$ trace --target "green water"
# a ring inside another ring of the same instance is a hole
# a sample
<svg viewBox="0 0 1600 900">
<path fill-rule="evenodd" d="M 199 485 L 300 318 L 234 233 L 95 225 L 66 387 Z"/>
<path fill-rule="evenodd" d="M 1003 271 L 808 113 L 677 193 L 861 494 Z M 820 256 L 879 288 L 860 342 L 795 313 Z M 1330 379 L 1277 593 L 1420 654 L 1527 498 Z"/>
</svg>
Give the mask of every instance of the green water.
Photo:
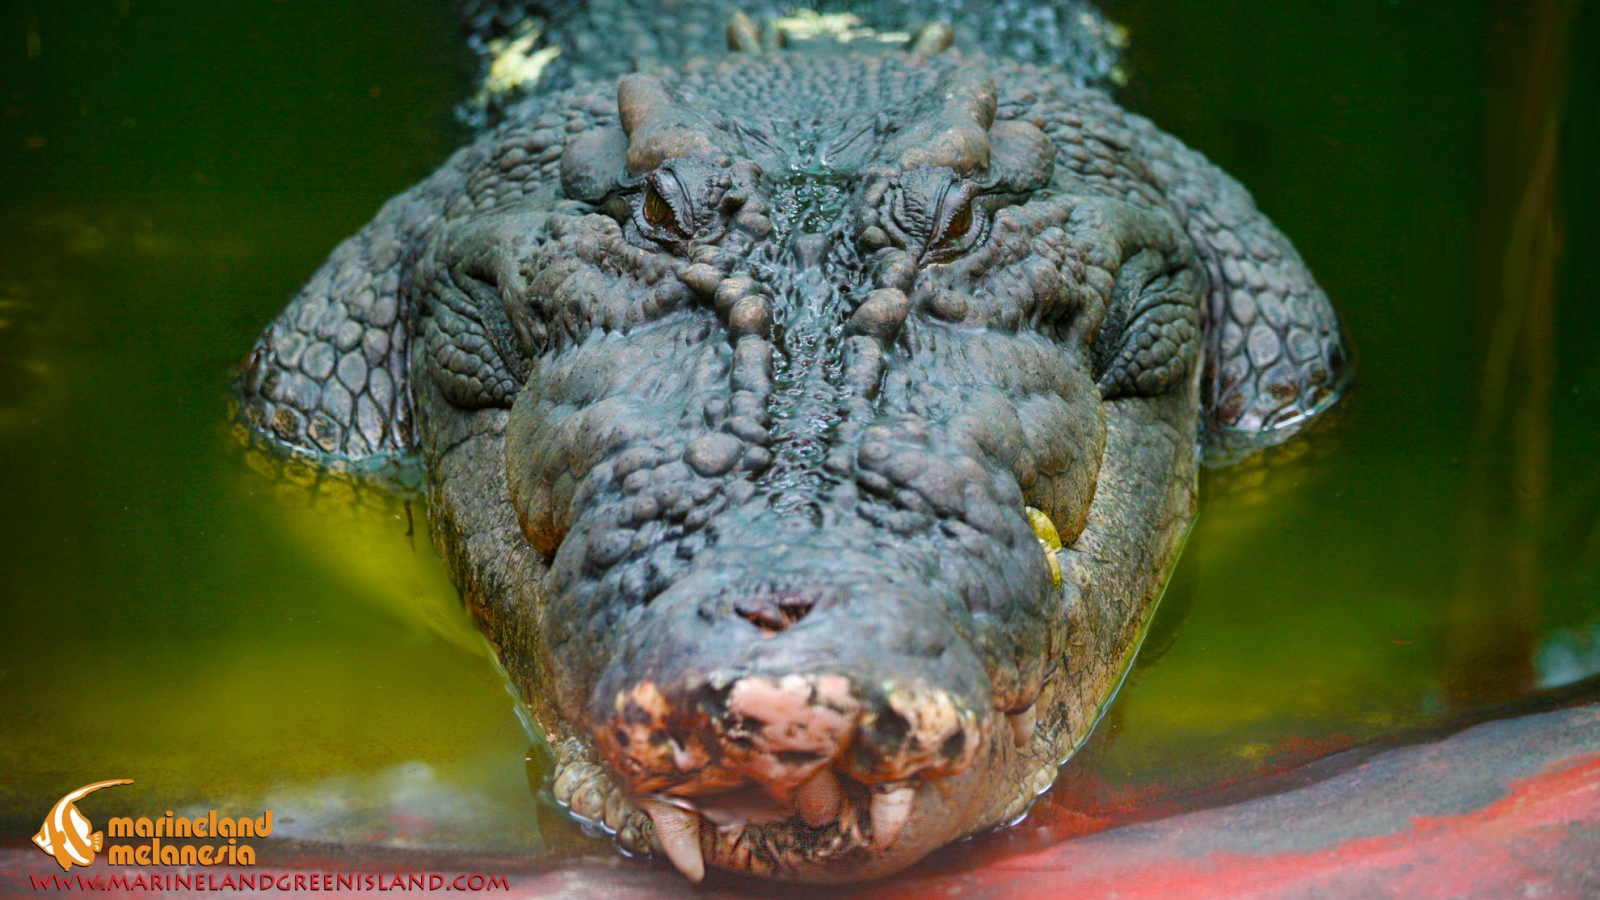
<svg viewBox="0 0 1600 900">
<path fill-rule="evenodd" d="M 464 140 L 450 109 L 471 87 L 446 4 L 376 0 L 196 3 L 38 1 L 0 4 L 0 767 L 0 838 L 24 839 L 63 792 L 96 779 L 132 778 L 137 784 L 96 795 L 96 814 L 207 806 L 242 814 L 272 807 L 282 834 L 313 840 L 517 852 L 586 845 L 529 790 L 528 740 L 416 519 L 412 535 L 401 505 L 307 507 L 229 451 L 224 386 L 235 360 L 332 246 Z M 1208 477 L 1201 517 L 1141 660 L 1110 715 L 1049 802 L 1194 791 L 1326 751 L 1500 708 L 1600 673 L 1600 264 L 1596 57 L 1597 8 L 1555 3 L 1124 3 L 1109 8 L 1132 32 L 1124 99 L 1237 174 L 1296 243 L 1340 308 L 1362 365 L 1342 418 L 1310 454 L 1273 468 Z"/>
</svg>

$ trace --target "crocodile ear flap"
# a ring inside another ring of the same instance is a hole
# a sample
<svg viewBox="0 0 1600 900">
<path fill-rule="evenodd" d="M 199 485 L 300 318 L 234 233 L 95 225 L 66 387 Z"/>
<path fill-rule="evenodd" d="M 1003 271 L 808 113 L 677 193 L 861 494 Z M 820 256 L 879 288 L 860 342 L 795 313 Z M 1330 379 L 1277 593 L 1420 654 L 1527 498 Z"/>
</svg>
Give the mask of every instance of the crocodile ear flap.
<svg viewBox="0 0 1600 900">
<path fill-rule="evenodd" d="M 1143 122 L 1148 139 L 1145 148 L 1151 172 L 1199 252 L 1210 280 L 1204 317 L 1205 359 L 1201 387 L 1207 461 L 1224 464 L 1259 449 L 1283 442 L 1335 404 L 1349 380 L 1351 362 L 1333 306 L 1287 238 L 1256 207 L 1246 189 L 1199 154 Z"/>
<path fill-rule="evenodd" d="M 245 359 L 235 387 L 239 419 L 264 439 L 291 453 L 310 456 L 321 464 L 379 471 L 412 448 L 412 411 L 407 363 L 410 334 L 409 314 L 400 287 L 400 267 L 410 240 L 406 223 L 419 221 L 420 188 L 392 200 L 370 224 L 341 244 L 259 338 Z"/>
</svg>

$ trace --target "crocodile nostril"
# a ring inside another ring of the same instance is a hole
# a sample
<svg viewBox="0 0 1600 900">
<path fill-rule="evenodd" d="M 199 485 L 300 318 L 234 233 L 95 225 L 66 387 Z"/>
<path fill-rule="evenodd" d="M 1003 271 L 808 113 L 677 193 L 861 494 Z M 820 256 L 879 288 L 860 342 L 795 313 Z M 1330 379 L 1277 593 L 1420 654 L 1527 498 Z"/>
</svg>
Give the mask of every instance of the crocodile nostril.
<svg viewBox="0 0 1600 900">
<path fill-rule="evenodd" d="M 813 593 L 794 591 L 775 591 L 744 595 L 734 601 L 733 607 L 736 614 L 765 631 L 775 633 L 783 631 L 800 621 L 816 607 L 819 597 Z"/>
</svg>

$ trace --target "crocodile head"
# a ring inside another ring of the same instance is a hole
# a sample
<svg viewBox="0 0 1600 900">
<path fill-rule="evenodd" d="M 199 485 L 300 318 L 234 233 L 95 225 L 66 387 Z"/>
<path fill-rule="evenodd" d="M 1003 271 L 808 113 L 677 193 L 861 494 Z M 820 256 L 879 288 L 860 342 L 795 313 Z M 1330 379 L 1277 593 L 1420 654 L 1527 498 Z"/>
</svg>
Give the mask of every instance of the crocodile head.
<svg viewBox="0 0 1600 900">
<path fill-rule="evenodd" d="M 395 277 L 348 275 L 354 289 L 403 301 L 419 447 L 429 467 L 437 543 L 557 752 L 556 798 L 635 848 L 656 847 L 696 879 L 708 864 L 771 877 L 830 882 L 890 874 L 954 839 L 1018 817 L 1088 731 L 1131 654 L 1191 515 L 1203 407 L 1251 430 L 1298 420 L 1330 396 L 1339 362 L 1337 329 L 1299 260 L 1235 184 L 1141 120 L 1046 70 L 950 55 L 751 56 L 534 99 L 370 226 L 358 251 L 396 265 Z M 1271 359 L 1238 310 L 1245 304 L 1310 324 L 1279 327 Z M 282 356 L 270 333 L 258 359 Z M 1296 349 L 1296 326 L 1319 339 Z"/>
<path fill-rule="evenodd" d="M 621 792 L 651 814 L 660 843 L 689 871 L 700 848 L 718 864 L 822 877 L 892 870 L 975 828 L 1016 814 L 1064 751 L 1064 706 L 1083 702 L 1070 678 L 1071 604 L 1025 510 L 1039 509 L 1070 548 L 1089 525 L 1107 441 L 1108 405 L 1122 398 L 1187 398 L 1154 417 L 1174 453 L 1137 490 L 1167 491 L 1191 480 L 1202 270 L 1176 219 L 1156 208 L 1059 189 L 1056 146 L 1025 105 L 1000 111 L 996 79 L 981 65 L 735 62 L 673 80 L 631 75 L 616 88 L 617 123 L 593 123 L 565 144 L 559 203 L 535 196 L 442 232 L 421 270 L 444 306 L 482 292 L 493 296 L 502 357 L 518 387 L 504 435 L 508 494 L 527 542 L 550 561 L 540 621 L 560 711 L 593 745 Z M 1146 595 L 1150 573 L 1100 590 Z M 1101 502 L 1120 511 L 1131 501 L 1112 490 Z"/>
</svg>

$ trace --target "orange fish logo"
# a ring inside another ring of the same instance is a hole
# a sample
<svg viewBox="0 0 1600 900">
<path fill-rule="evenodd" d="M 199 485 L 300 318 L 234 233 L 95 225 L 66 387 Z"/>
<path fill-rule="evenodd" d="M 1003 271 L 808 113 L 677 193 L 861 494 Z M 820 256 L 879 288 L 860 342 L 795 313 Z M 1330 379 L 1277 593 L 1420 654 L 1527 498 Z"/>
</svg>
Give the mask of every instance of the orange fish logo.
<svg viewBox="0 0 1600 900">
<path fill-rule="evenodd" d="M 103 832 L 90 832 L 91 824 L 76 807 L 76 802 L 90 793 L 109 786 L 131 784 L 132 780 L 109 780 L 86 785 L 68 794 L 56 803 L 33 840 L 44 852 L 53 856 L 66 872 L 74 865 L 87 866 L 94 860 L 95 853 L 102 849 L 104 837 Z"/>
</svg>

